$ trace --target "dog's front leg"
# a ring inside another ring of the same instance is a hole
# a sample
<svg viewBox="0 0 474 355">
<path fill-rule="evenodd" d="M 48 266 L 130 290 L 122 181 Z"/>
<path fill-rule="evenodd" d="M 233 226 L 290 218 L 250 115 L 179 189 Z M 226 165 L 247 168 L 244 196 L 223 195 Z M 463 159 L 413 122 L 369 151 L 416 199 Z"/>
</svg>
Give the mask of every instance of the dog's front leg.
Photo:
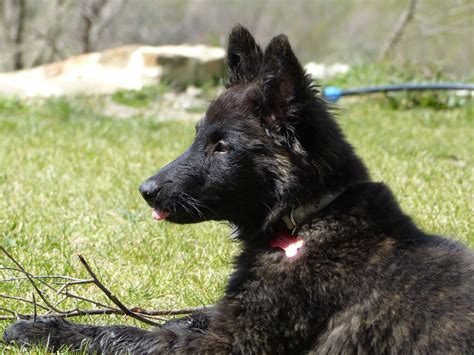
<svg viewBox="0 0 474 355">
<path fill-rule="evenodd" d="M 170 320 L 163 324 L 163 327 L 169 329 L 181 328 L 189 330 L 198 331 L 202 332 L 207 330 L 210 320 L 210 313 L 209 315 L 211 309 L 205 311 L 196 312 L 187 316 L 179 318 L 174 318 Z"/>
<path fill-rule="evenodd" d="M 50 350 L 68 349 L 73 351 L 86 350 L 91 353 L 137 354 L 156 353 L 168 353 L 171 345 L 182 333 L 190 330 L 176 328 L 172 329 L 160 328 L 149 330 L 126 326 L 95 326 L 76 324 L 57 317 L 45 317 L 34 321 L 19 321 L 6 329 L 3 338 L 5 342 L 28 347 L 35 345 L 45 346 Z"/>
<path fill-rule="evenodd" d="M 25 320 L 21 320 L 7 328 L 3 335 L 3 342 L 10 344 L 14 344 L 26 347 L 30 347 L 34 345 L 45 345 L 52 350 L 58 350 L 62 348 L 68 347 L 72 350 L 77 350 L 81 348 L 87 340 L 90 340 L 93 333 L 92 329 L 85 332 L 80 332 L 80 325 L 72 323 L 60 318 L 54 317 L 44 317 L 34 321 Z"/>
</svg>

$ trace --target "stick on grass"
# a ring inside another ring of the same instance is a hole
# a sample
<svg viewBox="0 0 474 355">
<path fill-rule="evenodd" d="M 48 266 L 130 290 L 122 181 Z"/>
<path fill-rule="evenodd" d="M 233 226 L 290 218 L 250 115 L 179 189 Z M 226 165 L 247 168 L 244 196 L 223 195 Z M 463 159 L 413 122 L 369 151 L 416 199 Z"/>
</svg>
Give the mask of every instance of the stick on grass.
<svg viewBox="0 0 474 355">
<path fill-rule="evenodd" d="M 127 308 L 98 278 L 86 260 L 82 255 L 78 255 L 79 260 L 91 277 L 90 279 L 82 279 L 60 275 L 34 275 L 26 270 L 6 249 L 0 246 L 0 249 L 16 267 L 0 267 L 0 270 L 7 270 L 20 273 L 25 276 L 17 277 L 13 276 L 0 280 L 0 282 L 28 281 L 33 287 L 34 291 L 32 295 L 32 301 L 26 298 L 5 294 L 0 294 L 0 298 L 31 304 L 33 307 L 33 314 L 21 314 L 11 309 L 3 307 L 0 310 L 8 314 L 0 315 L 0 320 L 15 320 L 19 319 L 34 320 L 38 317 L 51 316 L 66 318 L 82 316 L 107 315 L 117 314 L 131 317 L 149 325 L 160 326 L 156 321 L 167 321 L 163 316 L 184 315 L 204 311 L 211 306 L 192 307 L 180 309 L 156 310 L 144 309 L 140 307 Z M 92 284 L 99 288 L 116 307 L 111 306 L 72 292 L 68 289 L 72 286 Z M 81 309 L 77 308 L 63 311 L 57 307 L 65 301 L 73 299 L 78 300 L 96 307 L 95 309 Z M 58 302 L 50 302 L 45 291 L 41 290 L 40 286 L 47 288 L 56 295 L 63 296 Z M 43 314 L 37 314 L 38 308 L 47 312 Z M 35 294 L 39 296 L 43 303 L 38 303 Z"/>
</svg>

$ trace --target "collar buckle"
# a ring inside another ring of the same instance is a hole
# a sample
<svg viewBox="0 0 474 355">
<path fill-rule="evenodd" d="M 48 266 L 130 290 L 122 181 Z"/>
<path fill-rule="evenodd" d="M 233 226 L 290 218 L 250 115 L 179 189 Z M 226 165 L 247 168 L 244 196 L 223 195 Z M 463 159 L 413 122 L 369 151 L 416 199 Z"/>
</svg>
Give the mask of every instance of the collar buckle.
<svg viewBox="0 0 474 355">
<path fill-rule="evenodd" d="M 294 218 L 294 214 L 295 208 L 292 208 L 290 214 L 283 217 L 283 221 L 285 224 L 288 230 L 292 232 L 291 233 L 293 236 L 297 228 L 297 223 Z"/>
<path fill-rule="evenodd" d="M 300 224 L 311 215 L 322 210 L 339 197 L 346 189 L 343 189 L 335 193 L 330 193 L 324 196 L 316 202 L 310 203 L 297 207 L 292 208 L 289 215 L 284 215 L 282 219 L 288 230 L 294 235 Z"/>
</svg>

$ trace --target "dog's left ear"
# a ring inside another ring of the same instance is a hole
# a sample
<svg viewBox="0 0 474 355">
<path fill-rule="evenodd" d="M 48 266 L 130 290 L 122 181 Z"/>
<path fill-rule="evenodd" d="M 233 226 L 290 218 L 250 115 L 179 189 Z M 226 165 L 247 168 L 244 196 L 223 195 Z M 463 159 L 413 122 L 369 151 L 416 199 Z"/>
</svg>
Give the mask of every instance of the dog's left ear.
<svg viewBox="0 0 474 355">
<path fill-rule="evenodd" d="M 264 94 L 266 111 L 263 115 L 263 118 L 266 123 L 287 124 L 291 119 L 291 113 L 292 105 L 299 101 L 304 100 L 311 94 L 312 97 L 310 79 L 305 76 L 305 72 L 292 50 L 287 36 L 281 34 L 272 39 L 265 50 L 264 54 L 262 67 L 260 73 L 261 83 Z"/>
</svg>

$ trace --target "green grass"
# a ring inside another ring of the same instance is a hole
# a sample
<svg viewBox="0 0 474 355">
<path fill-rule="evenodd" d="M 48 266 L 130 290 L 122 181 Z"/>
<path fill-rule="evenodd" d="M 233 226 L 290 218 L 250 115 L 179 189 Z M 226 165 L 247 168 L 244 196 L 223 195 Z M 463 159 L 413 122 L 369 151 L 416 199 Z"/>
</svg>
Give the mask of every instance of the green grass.
<svg viewBox="0 0 474 355">
<path fill-rule="evenodd" d="M 153 117 L 134 117 L 130 119 L 116 119 L 104 116 L 86 99 L 54 99 L 30 102 L 0 98 L 0 244 L 5 247 L 31 272 L 37 274 L 59 274 L 82 277 L 87 276 L 73 254 L 80 253 L 87 258 L 102 279 L 126 305 L 148 308 L 162 308 L 196 306 L 215 302 L 221 294 L 231 269 L 231 259 L 239 247 L 230 240 L 228 227 L 215 223 L 182 226 L 153 222 L 150 211 L 136 190 L 141 181 L 184 150 L 194 135 L 194 122 L 178 121 L 157 122 Z M 435 110 L 428 106 L 394 110 L 384 98 L 372 97 L 367 99 L 342 101 L 338 119 L 348 137 L 371 170 L 373 178 L 389 184 L 403 207 L 421 227 L 430 232 L 442 234 L 474 246 L 473 206 L 473 106 L 470 102 L 449 110 Z M 26 282 L 0 282 L 0 292 L 31 298 L 31 289 Z M 89 323 L 136 323 L 120 315 L 80 319 Z M 21 313 L 32 313 L 31 306 L 0 298 L 0 308 L 12 308 Z M 77 292 L 104 301 L 103 294 L 91 287 L 77 287 Z M 0 266 L 12 266 L 5 257 L 0 256 Z M 0 278 L 12 276 L 12 272 L 0 271 Z M 0 322 L 0 331 L 7 326 L 9 322 Z M 13 348 L 3 347 L 6 352 Z"/>
<path fill-rule="evenodd" d="M 112 100 L 118 103 L 126 106 L 135 107 L 141 107 L 149 105 L 149 103 L 155 101 L 164 93 L 169 89 L 166 85 L 158 85 L 154 86 L 148 86 L 140 90 L 119 90 L 111 95 Z"/>
</svg>

